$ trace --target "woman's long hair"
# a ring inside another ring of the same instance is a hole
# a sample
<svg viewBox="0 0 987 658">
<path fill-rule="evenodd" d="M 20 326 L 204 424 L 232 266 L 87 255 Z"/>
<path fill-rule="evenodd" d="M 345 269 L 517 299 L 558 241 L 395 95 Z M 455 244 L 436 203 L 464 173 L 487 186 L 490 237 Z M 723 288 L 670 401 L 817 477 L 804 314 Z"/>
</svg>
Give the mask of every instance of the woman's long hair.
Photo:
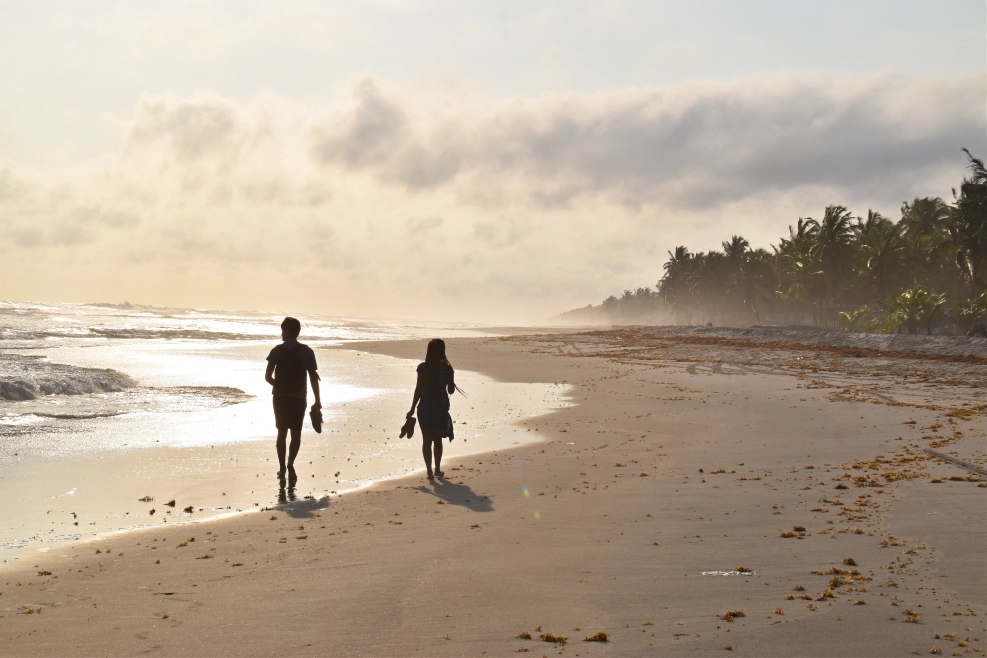
<svg viewBox="0 0 987 658">
<path fill-rule="evenodd" d="M 426 386 L 430 386 L 440 397 L 444 393 L 443 388 L 439 381 L 440 369 L 443 364 L 452 367 L 446 356 L 445 349 L 445 344 L 442 339 L 436 338 L 430 340 L 427 347 L 424 372 L 424 379 Z M 466 397 L 465 392 L 455 384 L 453 389 Z"/>
<path fill-rule="evenodd" d="M 425 363 L 425 380 L 428 385 L 433 386 L 438 390 L 440 387 L 439 382 L 440 364 L 446 364 L 451 365 L 446 357 L 444 340 L 438 338 L 434 338 L 429 341 L 426 354 Z"/>
</svg>

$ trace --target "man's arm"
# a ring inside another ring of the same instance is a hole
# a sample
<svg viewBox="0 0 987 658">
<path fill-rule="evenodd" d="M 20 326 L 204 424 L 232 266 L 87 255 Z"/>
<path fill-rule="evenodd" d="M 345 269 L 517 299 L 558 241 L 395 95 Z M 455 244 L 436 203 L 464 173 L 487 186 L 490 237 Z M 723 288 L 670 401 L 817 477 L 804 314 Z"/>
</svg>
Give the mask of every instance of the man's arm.
<svg viewBox="0 0 987 658">
<path fill-rule="evenodd" d="M 315 399 L 314 406 L 321 407 L 320 392 L 319 384 L 320 378 L 316 370 L 309 370 L 310 381 L 313 393 Z"/>
<path fill-rule="evenodd" d="M 265 380 L 274 387 L 275 381 L 273 377 L 275 366 L 274 362 L 269 362 L 266 369 Z"/>
</svg>

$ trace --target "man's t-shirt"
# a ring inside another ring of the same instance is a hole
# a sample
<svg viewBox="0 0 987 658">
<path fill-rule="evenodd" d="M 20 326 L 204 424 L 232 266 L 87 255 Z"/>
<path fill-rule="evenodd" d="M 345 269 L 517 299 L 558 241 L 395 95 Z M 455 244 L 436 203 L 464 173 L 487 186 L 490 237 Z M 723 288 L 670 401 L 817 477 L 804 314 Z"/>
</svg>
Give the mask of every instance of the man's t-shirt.
<svg viewBox="0 0 987 658">
<path fill-rule="evenodd" d="M 275 365 L 273 395 L 293 397 L 305 400 L 307 396 L 307 375 L 309 371 L 317 371 L 317 364 L 313 350 L 307 346 L 296 341 L 286 341 L 282 344 L 274 347 L 266 360 Z"/>
</svg>

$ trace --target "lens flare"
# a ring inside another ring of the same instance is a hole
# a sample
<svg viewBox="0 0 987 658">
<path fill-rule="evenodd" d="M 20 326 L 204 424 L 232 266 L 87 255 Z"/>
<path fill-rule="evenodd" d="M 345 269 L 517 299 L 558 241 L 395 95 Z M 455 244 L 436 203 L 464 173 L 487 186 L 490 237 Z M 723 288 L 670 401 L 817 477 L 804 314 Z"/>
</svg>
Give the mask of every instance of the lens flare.
<svg viewBox="0 0 987 658">
<path fill-rule="evenodd" d="M 534 515 L 535 520 L 540 520 L 541 516 L 540 512 L 536 511 L 535 510 Z"/>
<path fill-rule="evenodd" d="M 530 495 L 529 491 L 527 487 L 523 488 L 523 494 L 525 497 L 529 497 Z"/>
</svg>

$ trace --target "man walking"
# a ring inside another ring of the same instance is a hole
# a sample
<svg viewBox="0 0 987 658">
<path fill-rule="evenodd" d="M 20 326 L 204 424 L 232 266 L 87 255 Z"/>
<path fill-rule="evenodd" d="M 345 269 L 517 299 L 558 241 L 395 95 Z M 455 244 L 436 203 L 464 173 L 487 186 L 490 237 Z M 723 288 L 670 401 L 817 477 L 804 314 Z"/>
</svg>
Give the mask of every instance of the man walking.
<svg viewBox="0 0 987 658">
<path fill-rule="evenodd" d="M 297 340 L 301 329 L 300 321 L 292 317 L 286 317 L 281 325 L 283 343 L 273 348 L 267 358 L 268 363 L 265 380 L 273 386 L 273 406 L 278 434 L 276 443 L 280 468 L 276 476 L 281 480 L 286 476 L 294 482 L 297 478 L 293 465 L 301 444 L 301 431 L 307 405 L 307 395 L 306 372 L 311 383 L 314 399 L 313 409 L 321 409 L 319 378 L 314 351 Z M 286 460 L 286 438 L 290 430 L 291 440 Z"/>
</svg>

